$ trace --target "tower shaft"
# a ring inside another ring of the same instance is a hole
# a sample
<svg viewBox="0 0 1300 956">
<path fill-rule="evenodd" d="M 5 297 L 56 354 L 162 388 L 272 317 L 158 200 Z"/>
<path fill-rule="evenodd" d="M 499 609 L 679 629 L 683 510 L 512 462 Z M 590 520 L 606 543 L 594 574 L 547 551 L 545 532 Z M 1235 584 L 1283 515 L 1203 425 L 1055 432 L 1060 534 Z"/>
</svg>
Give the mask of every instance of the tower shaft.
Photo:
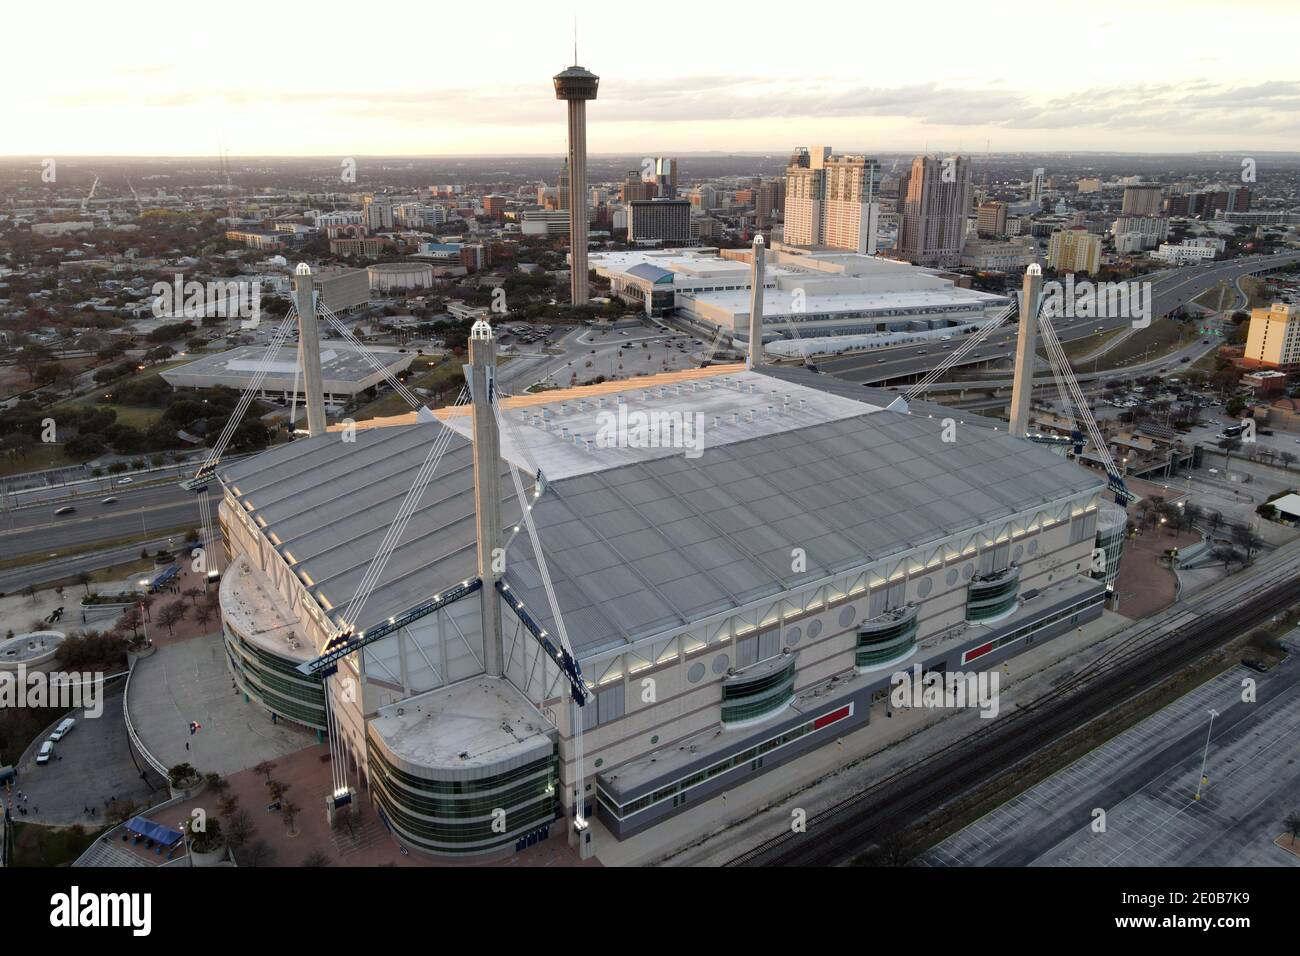
<svg viewBox="0 0 1300 956">
<path fill-rule="evenodd" d="M 749 326 L 749 341 L 747 366 L 752 369 L 757 368 L 763 361 L 763 343 L 762 339 L 765 271 L 765 247 L 761 234 L 756 236 L 752 244 L 751 299 Z"/>
<path fill-rule="evenodd" d="M 1009 431 L 1015 437 L 1023 438 L 1029 429 L 1029 416 L 1033 387 L 1033 379 L 1037 348 L 1037 319 L 1042 296 L 1043 280 L 1040 267 L 1036 264 L 1031 264 L 1026 271 L 1021 296 L 1019 324 L 1016 349 Z"/>
<path fill-rule="evenodd" d="M 304 264 L 299 266 L 294 275 L 293 283 L 299 322 L 299 338 L 301 347 L 308 434 L 313 437 L 325 434 L 326 422 L 320 352 L 320 343 L 313 277 Z"/>
<path fill-rule="evenodd" d="M 589 302 L 588 283 L 588 209 L 585 124 L 586 120 L 585 111 L 586 101 L 582 99 L 569 99 L 568 104 L 568 128 L 570 195 L 571 299 L 573 305 L 585 305 Z"/>
<path fill-rule="evenodd" d="M 482 583 L 480 594 L 485 673 L 489 676 L 502 676 L 504 665 L 500 601 L 495 587 L 504 566 L 504 554 L 502 550 L 500 474 L 500 436 L 494 409 L 495 393 L 496 342 L 486 321 L 475 324 L 469 341 L 470 363 L 466 370 L 471 392 L 477 556 L 477 570 Z"/>
</svg>

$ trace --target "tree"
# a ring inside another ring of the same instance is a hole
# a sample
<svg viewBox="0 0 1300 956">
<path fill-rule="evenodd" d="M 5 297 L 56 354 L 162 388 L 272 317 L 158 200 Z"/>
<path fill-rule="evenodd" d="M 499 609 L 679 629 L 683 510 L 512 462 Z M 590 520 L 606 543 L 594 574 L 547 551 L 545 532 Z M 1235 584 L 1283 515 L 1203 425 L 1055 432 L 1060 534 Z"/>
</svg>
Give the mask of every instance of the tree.
<svg viewBox="0 0 1300 956">
<path fill-rule="evenodd" d="M 272 865 L 275 858 L 275 854 L 271 846 L 264 840 L 258 839 L 247 846 L 242 856 L 242 861 L 245 866 L 256 868 Z"/>
<path fill-rule="evenodd" d="M 332 861 L 328 854 L 318 848 L 307 855 L 303 860 L 300 866 L 304 868 L 321 868 L 330 866 Z"/>
<path fill-rule="evenodd" d="M 288 834 L 291 837 L 296 836 L 298 832 L 295 826 L 296 817 L 301 813 L 302 808 L 291 800 L 284 802 L 281 808 L 281 813 L 284 819 Z"/>
<path fill-rule="evenodd" d="M 206 625 L 216 611 L 216 606 L 214 601 L 210 598 L 196 604 L 195 613 L 198 623 L 202 625 Z"/>
<path fill-rule="evenodd" d="M 1297 836 L 1300 836 L 1300 813 L 1293 811 L 1284 819 L 1284 825 L 1291 838 L 1291 845 L 1294 846 Z"/>
<path fill-rule="evenodd" d="M 183 590 L 182 594 L 187 597 L 190 597 L 194 605 L 197 607 L 198 603 L 198 597 L 206 593 L 204 588 L 192 586 Z"/>
<path fill-rule="evenodd" d="M 93 579 L 91 574 L 84 570 L 79 572 L 75 576 L 75 580 L 77 584 L 83 586 L 85 594 L 89 595 L 89 585 Z"/>
<path fill-rule="evenodd" d="M 1240 448 L 1242 443 L 1240 439 L 1235 437 L 1221 438 L 1218 443 L 1220 449 L 1224 451 L 1225 455 L 1225 474 L 1229 469 L 1229 467 L 1232 453 Z"/>
<path fill-rule="evenodd" d="M 116 623 L 115 627 L 120 630 L 124 630 L 129 627 L 132 630 L 133 638 L 138 638 L 139 634 L 139 630 L 142 620 L 142 614 L 137 606 L 132 606 L 123 613 Z"/>
<path fill-rule="evenodd" d="M 250 814 L 245 809 L 234 809 L 229 812 L 223 812 L 224 827 L 227 843 L 233 851 L 237 851 L 247 844 L 256 831 Z"/>
<path fill-rule="evenodd" d="M 188 609 L 182 600 L 177 600 L 164 605 L 159 612 L 159 622 L 168 628 L 169 634 L 174 635 L 174 625 L 181 622 L 187 615 Z"/>
<path fill-rule="evenodd" d="M 273 761 L 263 760 L 257 764 L 252 768 L 254 772 L 264 776 L 266 785 L 270 788 L 271 782 L 271 773 L 277 768 L 277 764 Z"/>
</svg>

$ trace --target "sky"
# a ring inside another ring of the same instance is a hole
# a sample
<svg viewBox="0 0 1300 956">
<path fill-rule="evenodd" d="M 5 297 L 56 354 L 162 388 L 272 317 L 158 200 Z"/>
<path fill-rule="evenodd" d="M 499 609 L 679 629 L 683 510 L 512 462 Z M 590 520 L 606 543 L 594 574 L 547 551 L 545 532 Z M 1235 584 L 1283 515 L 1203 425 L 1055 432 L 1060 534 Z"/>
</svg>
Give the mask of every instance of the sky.
<svg viewBox="0 0 1300 956">
<path fill-rule="evenodd" d="M 888 3 L 854 0 L 708 3 L 482 0 L 470 3 L 316 0 L 310 3 L 227 0 L 219 5 L 145 0 L 114 4 L 73 0 L 59 4 L 12 3 L 1 14 L 10 41 L 0 62 L 0 155 L 47 157 L 82 155 L 163 156 L 292 156 L 563 154 L 565 147 L 564 105 L 555 100 L 549 77 L 572 62 L 576 19 L 579 62 L 601 77 L 599 99 L 588 105 L 588 150 L 593 153 L 788 152 L 795 145 L 828 143 L 840 151 L 1300 151 L 1300 67 L 1272 38 L 1300 36 L 1300 3 L 1295 0 L 1130 0 Z"/>
</svg>

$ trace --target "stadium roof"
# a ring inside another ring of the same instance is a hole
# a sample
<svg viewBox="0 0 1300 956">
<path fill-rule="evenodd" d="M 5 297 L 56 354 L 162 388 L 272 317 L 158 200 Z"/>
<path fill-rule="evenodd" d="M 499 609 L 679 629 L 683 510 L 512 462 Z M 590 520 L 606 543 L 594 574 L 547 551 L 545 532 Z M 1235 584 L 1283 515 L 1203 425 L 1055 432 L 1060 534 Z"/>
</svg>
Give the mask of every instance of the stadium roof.
<svg viewBox="0 0 1300 956">
<path fill-rule="evenodd" d="M 954 442 L 943 442 L 937 407 L 914 402 L 910 415 L 881 408 L 896 395 L 798 369 L 763 369 L 761 373 L 785 381 L 797 395 L 807 386 L 862 403 L 860 415 L 842 412 L 788 430 L 740 430 L 733 442 L 706 441 L 702 457 L 655 453 L 551 481 L 532 512 L 572 644 L 584 657 L 948 536 L 1045 503 L 1101 489 L 1103 479 L 1045 448 L 1012 438 L 985 419 L 963 416 Z M 220 469 L 222 478 L 336 622 L 376 551 L 441 425 L 432 423 L 358 430 L 352 443 L 334 434 L 298 440 Z M 352 623 L 363 628 L 424 601 L 440 590 L 476 575 L 471 443 L 457 434 L 361 617 Z M 506 582 L 544 627 L 554 627 L 527 533 L 507 531 Z M 520 519 L 513 481 L 504 476 L 502 525 L 509 530 Z M 791 550 L 806 552 L 807 571 L 793 573 Z"/>
</svg>

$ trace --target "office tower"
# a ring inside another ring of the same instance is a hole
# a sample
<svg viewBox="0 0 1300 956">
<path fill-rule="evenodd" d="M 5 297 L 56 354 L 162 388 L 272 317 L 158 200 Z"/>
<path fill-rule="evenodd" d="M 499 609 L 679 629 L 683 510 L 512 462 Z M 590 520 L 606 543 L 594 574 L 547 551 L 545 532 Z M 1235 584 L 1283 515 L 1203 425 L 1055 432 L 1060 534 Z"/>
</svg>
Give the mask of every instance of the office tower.
<svg viewBox="0 0 1300 956">
<path fill-rule="evenodd" d="M 1036 202 L 1041 198 L 1044 190 L 1045 178 L 1045 168 L 1034 168 L 1030 186 L 1030 200 Z"/>
<path fill-rule="evenodd" d="M 760 229 L 770 228 L 773 224 L 781 219 L 786 197 L 786 182 L 782 179 L 768 179 L 761 182 L 756 191 L 755 208 L 755 214 L 756 226 Z"/>
<path fill-rule="evenodd" d="M 678 175 L 678 161 L 674 158 L 659 157 L 654 160 L 654 175 L 658 197 L 671 199 L 677 197 Z"/>
<path fill-rule="evenodd" d="M 1061 273 L 1069 272 L 1094 274 L 1100 266 L 1101 246 L 1101 237 L 1088 232 L 1084 227 L 1053 232 L 1049 241 L 1047 261 L 1050 267 Z"/>
<path fill-rule="evenodd" d="M 493 194 L 489 194 L 483 198 L 483 211 L 485 216 L 499 221 L 504 217 L 507 201 L 507 197 Z"/>
<path fill-rule="evenodd" d="M 636 200 L 628 204 L 628 243 L 661 243 L 665 245 L 686 245 L 692 243 L 691 226 L 691 201 L 683 199 Z"/>
<path fill-rule="evenodd" d="M 1121 215 L 1148 216 L 1155 216 L 1160 214 L 1163 197 L 1163 187 L 1157 184 L 1127 185 L 1123 193 Z"/>
<path fill-rule="evenodd" d="M 964 239 L 967 213 L 971 198 L 970 166 L 968 159 L 958 156 L 944 158 L 916 156 L 907 175 L 900 179 L 899 230 L 895 255 L 922 266 L 949 268 L 958 266 Z"/>
<path fill-rule="evenodd" d="M 1250 191 L 1249 187 L 1245 185 L 1239 186 L 1228 188 L 1228 198 L 1226 211 L 1231 212 L 1240 212 L 1249 211 L 1250 207 Z"/>
<path fill-rule="evenodd" d="M 586 168 L 586 101 L 596 99 L 599 77 L 575 64 L 553 77 L 557 99 L 567 101 L 570 187 L 573 199 L 570 211 L 570 231 L 571 301 L 573 305 L 585 305 L 588 301 L 587 235 L 588 231 Z"/>
<path fill-rule="evenodd" d="M 654 182 L 646 181 L 639 170 L 629 170 L 626 176 L 621 188 L 621 198 L 624 203 L 655 198 L 657 194 L 657 186 Z"/>
<path fill-rule="evenodd" d="M 977 234 L 982 238 L 998 238 L 1006 235 L 1007 219 L 1007 206 L 1004 202 L 991 201 L 981 203 L 977 211 Z"/>
<path fill-rule="evenodd" d="M 812 247 L 823 246 L 846 249 L 865 254 L 875 254 L 879 211 L 881 168 L 876 159 L 855 155 L 833 156 L 831 147 L 817 146 L 810 151 L 802 147 L 796 150 L 787 169 L 786 181 L 784 240 L 791 244 Z"/>
</svg>

